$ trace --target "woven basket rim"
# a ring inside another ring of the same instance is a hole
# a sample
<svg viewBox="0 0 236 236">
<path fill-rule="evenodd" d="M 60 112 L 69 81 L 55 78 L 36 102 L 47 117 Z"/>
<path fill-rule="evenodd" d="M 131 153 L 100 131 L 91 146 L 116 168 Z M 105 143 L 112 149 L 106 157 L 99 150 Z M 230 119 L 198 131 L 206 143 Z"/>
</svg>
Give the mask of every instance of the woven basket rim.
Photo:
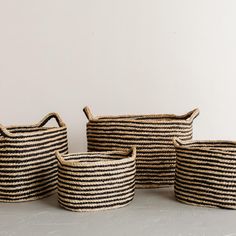
<svg viewBox="0 0 236 236">
<path fill-rule="evenodd" d="M 62 129 L 67 128 L 65 123 L 62 120 L 58 113 L 52 112 L 53 113 L 48 113 L 41 121 L 35 124 L 29 125 L 16 125 L 2 126 L 4 125 L 0 124 L 0 130 L 3 135 L 7 137 L 20 137 L 27 136 L 30 134 L 40 134 L 53 131 Z M 16 132 L 18 133 L 11 132 L 10 128 L 11 129 L 29 129 L 31 128 L 40 128 L 43 130 L 32 131 L 34 130 L 27 132 Z M 59 127 L 52 126 L 50 127 L 44 127 L 44 126 L 51 118 L 55 118 L 59 126 Z M 1 135 L 0 137 L 1 139 Z"/>
<path fill-rule="evenodd" d="M 182 148 L 190 150 L 202 150 L 214 153 L 217 151 L 217 153 L 222 154 L 229 154 L 229 152 L 224 149 L 231 150 L 235 150 L 236 152 L 236 141 L 224 140 L 194 140 L 184 141 L 179 138 L 175 138 L 177 137 L 173 138 L 173 141 L 175 148 Z M 222 144 L 222 143 L 226 145 L 235 145 L 235 147 L 230 146 L 228 147 L 217 147 L 210 146 L 212 147 L 207 146 L 207 144 Z M 198 144 L 203 146 L 200 147 L 190 146 L 193 144 Z"/>
<path fill-rule="evenodd" d="M 181 123 L 190 123 L 200 114 L 200 110 L 197 108 L 194 109 L 189 112 L 182 115 L 168 114 L 160 114 L 132 115 L 115 115 L 97 116 L 93 116 L 88 106 L 86 106 L 83 110 L 89 121 L 90 122 L 96 122 L 117 121 L 128 121 L 134 123 L 152 124 L 165 123 L 174 123 L 172 122 Z M 155 119 L 153 120 L 150 119 Z"/>
<path fill-rule="evenodd" d="M 129 162 L 131 160 L 135 160 L 136 158 L 136 147 L 134 146 L 130 148 L 130 149 L 110 151 L 92 152 L 84 152 L 72 153 L 61 155 L 57 150 L 56 155 L 56 156 L 60 164 L 64 166 L 94 166 L 94 164 L 98 165 L 109 164 L 116 164 Z M 92 155 L 98 155 L 100 154 L 104 154 L 109 156 L 109 154 L 111 159 L 114 156 L 110 156 L 113 154 L 132 155 L 128 157 L 123 157 L 121 158 L 117 157 L 118 159 L 110 160 L 112 159 L 100 161 L 88 162 L 84 161 L 82 162 L 79 160 L 65 160 L 64 156 L 65 157 L 67 157 L 77 155 L 77 157 L 87 155 L 87 156 Z"/>
</svg>

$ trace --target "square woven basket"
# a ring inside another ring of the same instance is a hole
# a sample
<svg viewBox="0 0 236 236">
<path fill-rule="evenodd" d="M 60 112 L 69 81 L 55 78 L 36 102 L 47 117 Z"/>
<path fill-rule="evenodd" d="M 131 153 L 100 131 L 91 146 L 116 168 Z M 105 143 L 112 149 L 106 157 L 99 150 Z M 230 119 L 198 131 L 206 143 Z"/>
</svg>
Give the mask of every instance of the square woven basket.
<svg viewBox="0 0 236 236">
<path fill-rule="evenodd" d="M 51 113 L 46 116 L 37 124 L 29 126 L 13 126 L 5 127 L 0 124 L 0 201 L 5 202 L 17 202 L 34 200 L 48 196 L 54 192 L 55 192 L 57 185 L 57 161 L 55 157 L 55 151 L 59 151 L 62 153 L 67 153 L 68 149 L 67 140 L 67 128 L 57 113 Z M 43 127 L 51 118 L 55 118 L 59 126 L 60 127 Z"/>
<path fill-rule="evenodd" d="M 58 200 L 60 205 L 67 210 L 76 211 L 90 211 L 103 210 L 122 207 L 131 202 L 134 196 L 135 182 L 135 174 L 136 170 L 135 166 L 136 148 L 134 147 L 127 151 L 94 152 L 84 153 L 77 153 L 65 155 L 61 155 L 58 151 L 56 154 L 58 161 Z"/>
<path fill-rule="evenodd" d="M 189 204 L 203 206 L 236 209 L 236 142 L 226 141 L 183 141 L 175 137 L 174 144 L 176 149 L 177 159 L 176 171 L 175 192 L 176 199 L 182 202 Z"/>
<path fill-rule="evenodd" d="M 134 115 L 112 116 L 93 116 L 89 108 L 85 106 L 84 111 L 89 121 L 87 124 L 87 131 L 88 151 L 104 151 L 127 148 L 133 145 L 137 146 L 137 164 L 136 187 L 141 188 L 155 188 L 168 186 L 174 184 L 176 156 L 172 138 L 178 137 L 184 140 L 188 140 L 192 139 L 192 126 L 193 120 L 200 114 L 198 109 L 191 111 L 184 115 L 174 115 L 170 114 L 154 115 Z"/>
</svg>

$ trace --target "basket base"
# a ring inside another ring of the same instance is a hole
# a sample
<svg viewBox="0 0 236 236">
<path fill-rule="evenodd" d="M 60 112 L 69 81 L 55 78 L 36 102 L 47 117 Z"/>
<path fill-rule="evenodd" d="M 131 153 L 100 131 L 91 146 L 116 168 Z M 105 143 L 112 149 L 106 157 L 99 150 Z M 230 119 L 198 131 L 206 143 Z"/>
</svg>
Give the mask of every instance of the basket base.
<svg viewBox="0 0 236 236">
<path fill-rule="evenodd" d="M 91 212 L 104 211 L 109 210 L 116 209 L 124 207 L 128 205 L 132 202 L 133 198 L 129 200 L 129 202 L 118 206 L 108 207 L 101 208 L 91 209 L 73 209 L 64 205 L 62 205 L 58 200 L 59 205 L 64 209 L 69 210 L 67 211 L 78 212 Z"/>
<path fill-rule="evenodd" d="M 185 200 L 177 197 L 175 195 L 176 200 L 180 202 L 181 203 L 185 204 L 199 207 L 212 208 L 226 209 L 231 210 L 236 210 L 236 205 L 234 206 L 228 206 L 225 204 L 220 204 L 216 205 L 207 203 L 197 203 L 189 200 Z"/>
<path fill-rule="evenodd" d="M 50 196 L 56 193 L 56 190 L 54 190 L 49 193 L 42 196 L 37 196 L 30 198 L 18 200 L 4 200 L 0 199 L 0 202 L 3 203 L 17 203 L 28 202 L 38 200 L 49 197 Z"/>
</svg>

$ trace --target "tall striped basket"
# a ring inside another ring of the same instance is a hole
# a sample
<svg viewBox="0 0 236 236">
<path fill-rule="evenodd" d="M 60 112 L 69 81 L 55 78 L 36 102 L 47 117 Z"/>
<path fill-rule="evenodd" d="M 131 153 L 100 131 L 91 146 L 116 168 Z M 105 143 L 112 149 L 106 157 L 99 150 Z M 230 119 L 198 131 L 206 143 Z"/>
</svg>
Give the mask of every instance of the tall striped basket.
<svg viewBox="0 0 236 236">
<path fill-rule="evenodd" d="M 67 144 L 67 130 L 65 125 L 57 113 L 50 113 L 42 119 L 39 123 L 29 126 L 13 126 L 5 127 L 0 124 L 0 202 L 17 202 L 34 200 L 48 196 L 56 190 L 57 184 L 57 161 L 55 157 L 55 151 L 59 150 L 62 153 L 67 153 L 68 149 Z M 46 127 L 44 126 L 51 118 L 55 118 L 59 126 L 60 127 Z"/>
<path fill-rule="evenodd" d="M 112 116 L 93 116 L 89 108 L 85 106 L 84 111 L 89 121 L 87 124 L 87 131 L 88 151 L 102 151 L 120 148 L 122 149 L 133 145 L 137 146 L 137 163 L 136 186 L 138 188 L 155 188 L 168 186 L 174 184 L 176 156 L 174 146 L 172 140 L 176 136 L 184 140 L 190 140 L 192 137 L 192 125 L 194 118 L 198 116 L 200 110 L 196 109 L 184 115 L 179 116 L 170 114 L 158 115 L 134 115 Z"/>
<path fill-rule="evenodd" d="M 134 147 L 129 150 L 123 151 L 97 152 L 68 154 L 69 155 L 62 155 L 58 152 L 56 153 L 58 160 L 58 200 L 60 205 L 67 210 L 76 211 L 92 211 L 109 209 L 122 207 L 130 203 L 134 196 L 135 182 L 135 174 L 136 170 L 135 166 L 136 148 Z"/>
<path fill-rule="evenodd" d="M 236 142 L 226 141 L 183 141 L 175 137 L 174 144 L 176 149 L 177 157 L 175 191 L 175 195 L 177 200 L 184 203 L 201 206 L 225 208 L 236 209 Z"/>
</svg>

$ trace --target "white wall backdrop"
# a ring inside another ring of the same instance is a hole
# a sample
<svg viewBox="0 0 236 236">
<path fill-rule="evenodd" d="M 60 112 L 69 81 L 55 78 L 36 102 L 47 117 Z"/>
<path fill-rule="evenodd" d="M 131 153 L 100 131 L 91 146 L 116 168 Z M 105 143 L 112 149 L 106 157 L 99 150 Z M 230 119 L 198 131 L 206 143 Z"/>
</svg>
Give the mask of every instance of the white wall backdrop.
<svg viewBox="0 0 236 236">
<path fill-rule="evenodd" d="M 58 111 L 68 125 L 71 151 L 81 151 L 86 149 L 85 125 L 86 121 L 82 108 L 86 105 L 90 105 L 95 114 L 154 113 L 184 113 L 195 107 L 200 107 L 201 113 L 195 123 L 195 138 L 204 139 L 212 138 L 217 139 L 236 139 L 236 0 L 88 0 L 84 1 L 78 0 L 20 0 L 0 0 L 0 122 L 5 125 L 14 124 L 29 124 L 37 121 L 50 111 Z"/>
</svg>

